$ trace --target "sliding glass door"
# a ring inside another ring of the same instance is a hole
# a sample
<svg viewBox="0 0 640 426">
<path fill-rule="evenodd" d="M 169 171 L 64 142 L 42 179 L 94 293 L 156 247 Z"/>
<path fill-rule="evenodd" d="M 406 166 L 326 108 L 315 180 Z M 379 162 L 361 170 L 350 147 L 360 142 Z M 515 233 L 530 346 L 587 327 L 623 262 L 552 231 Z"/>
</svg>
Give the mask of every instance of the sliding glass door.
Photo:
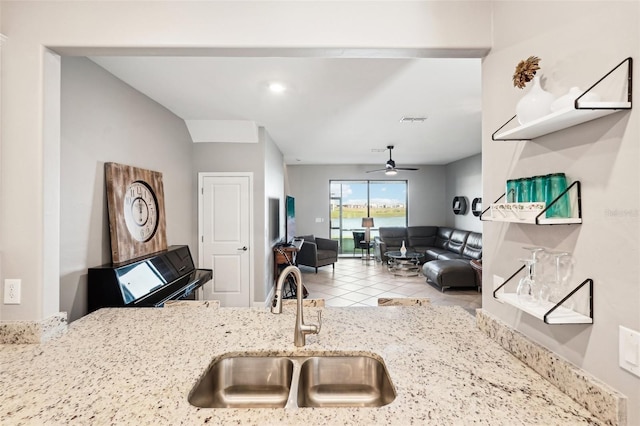
<svg viewBox="0 0 640 426">
<path fill-rule="evenodd" d="M 372 242 L 379 227 L 398 226 L 407 226 L 407 181 L 359 180 L 336 180 L 330 182 L 330 190 L 331 220 L 330 224 L 331 238 L 339 241 L 340 255 L 355 255 L 358 249 L 354 247 L 354 232 L 365 232 L 362 223 L 362 218 L 369 217 L 374 218 L 374 225 L 370 232 L 370 238 Z"/>
</svg>

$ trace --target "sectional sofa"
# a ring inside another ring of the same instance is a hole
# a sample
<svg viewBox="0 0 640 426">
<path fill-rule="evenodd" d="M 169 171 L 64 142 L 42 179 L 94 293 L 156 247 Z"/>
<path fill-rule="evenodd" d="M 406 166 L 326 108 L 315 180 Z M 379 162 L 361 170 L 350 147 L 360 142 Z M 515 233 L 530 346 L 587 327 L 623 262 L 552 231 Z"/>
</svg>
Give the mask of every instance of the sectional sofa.
<svg viewBox="0 0 640 426">
<path fill-rule="evenodd" d="M 379 227 L 379 236 L 375 237 L 375 252 L 377 257 L 384 262 L 389 261 L 384 252 L 400 250 L 403 240 L 408 251 L 416 251 L 425 254 L 422 270 L 427 280 L 439 286 L 443 291 L 450 287 L 481 287 L 481 279 L 471 265 L 470 260 L 482 260 L 482 234 L 480 233 L 447 227 L 433 226 L 412 226 L 408 227 Z"/>
</svg>

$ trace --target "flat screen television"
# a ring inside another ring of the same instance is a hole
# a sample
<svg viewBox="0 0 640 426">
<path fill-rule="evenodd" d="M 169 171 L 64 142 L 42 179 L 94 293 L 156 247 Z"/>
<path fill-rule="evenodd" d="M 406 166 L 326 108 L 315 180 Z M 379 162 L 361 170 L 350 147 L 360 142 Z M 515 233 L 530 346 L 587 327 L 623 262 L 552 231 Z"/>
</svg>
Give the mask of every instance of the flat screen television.
<svg viewBox="0 0 640 426">
<path fill-rule="evenodd" d="M 277 242 L 281 240 L 280 221 L 280 204 L 281 200 L 278 198 L 268 198 L 269 218 L 269 242 Z"/>
<path fill-rule="evenodd" d="M 286 222 L 285 220 L 286 243 L 291 243 L 296 235 L 295 207 L 295 199 L 290 196 L 286 196 L 285 205 Z"/>
</svg>

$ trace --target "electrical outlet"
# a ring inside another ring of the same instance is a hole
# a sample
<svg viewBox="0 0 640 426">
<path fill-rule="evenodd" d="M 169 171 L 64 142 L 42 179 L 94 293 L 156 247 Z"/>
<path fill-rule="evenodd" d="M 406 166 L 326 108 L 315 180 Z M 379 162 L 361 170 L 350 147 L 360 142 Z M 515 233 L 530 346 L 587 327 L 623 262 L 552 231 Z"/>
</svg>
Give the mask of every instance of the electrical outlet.
<svg viewBox="0 0 640 426">
<path fill-rule="evenodd" d="M 619 366 L 635 375 L 640 377 L 640 333 L 622 326 L 619 326 Z"/>
<path fill-rule="evenodd" d="M 21 279 L 4 279 L 4 304 L 20 304 L 21 294 Z"/>
</svg>

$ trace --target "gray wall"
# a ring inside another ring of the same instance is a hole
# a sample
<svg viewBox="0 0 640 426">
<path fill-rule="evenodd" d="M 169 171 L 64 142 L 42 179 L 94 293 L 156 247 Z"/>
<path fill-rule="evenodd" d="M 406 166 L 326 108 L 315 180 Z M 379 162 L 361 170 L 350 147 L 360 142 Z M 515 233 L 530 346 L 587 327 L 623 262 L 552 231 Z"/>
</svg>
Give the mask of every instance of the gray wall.
<svg viewBox="0 0 640 426">
<path fill-rule="evenodd" d="M 191 171 L 191 141 L 183 121 L 164 108 L 116 78 L 86 58 L 65 56 L 62 61 L 61 121 L 60 232 L 60 311 L 66 311 L 70 320 L 75 320 L 86 313 L 86 276 L 88 267 L 100 265 L 111 261 L 110 245 L 104 176 L 104 162 L 116 162 L 158 171 L 163 174 L 165 199 L 167 238 L 169 244 L 188 244 L 193 253 L 196 249 L 196 234 L 194 177 Z"/>
<path fill-rule="evenodd" d="M 490 291 L 483 291 L 483 307 L 512 327 L 628 396 L 629 425 L 640 425 L 640 379 L 618 366 L 618 329 L 620 325 L 640 331 L 640 290 L 639 255 L 640 247 L 639 134 L 640 110 L 636 104 L 632 111 L 622 112 L 539 138 L 532 142 L 493 142 L 490 135 L 514 114 L 515 105 L 525 92 L 512 87 L 511 79 L 517 62 L 531 55 L 539 56 L 544 87 L 557 96 L 566 93 L 572 85 L 586 89 L 626 57 L 640 58 L 640 2 L 570 2 L 493 2 L 494 41 L 492 51 L 483 61 L 482 71 L 483 103 L 483 186 L 485 198 L 502 193 L 506 178 L 564 171 L 570 178 L 582 181 L 583 224 L 568 226 L 538 226 L 484 222 L 484 280 L 486 290 L 491 289 L 494 274 L 504 277 L 513 273 L 520 265 L 518 258 L 526 255 L 522 246 L 540 245 L 552 249 L 572 252 L 576 260 L 574 275 L 575 286 L 588 277 L 594 280 L 594 323 L 590 325 L 549 325 L 493 299 Z M 618 101 L 624 92 L 626 71 L 594 89 L 605 99 Z M 640 76 L 637 65 L 634 70 L 634 99 L 639 99 Z M 523 10 L 527 21 L 536 25 L 522 25 Z"/>
<path fill-rule="evenodd" d="M 271 289 L 274 285 L 274 254 L 272 248 L 276 241 L 284 237 L 285 221 L 285 217 L 284 200 L 285 196 L 284 189 L 284 166 L 283 155 L 271 138 L 267 131 L 261 128 L 261 137 L 265 142 L 265 206 L 264 227 L 265 245 L 264 249 L 266 255 L 260 259 L 256 259 L 256 263 L 263 262 L 262 266 L 265 272 L 265 282 L 256 284 L 255 302 L 258 304 L 265 300 Z M 271 199 L 278 201 L 278 215 L 277 222 L 279 225 L 277 234 L 273 240 L 269 234 L 272 221 L 277 219 L 270 217 L 270 214 L 276 213 L 269 209 L 269 203 Z"/>
<path fill-rule="evenodd" d="M 482 196 L 482 156 L 479 154 L 447 164 L 446 169 L 446 201 L 448 209 L 447 221 L 447 225 L 453 227 L 478 232 L 482 232 L 482 225 L 478 217 L 474 216 L 471 211 L 471 205 L 474 198 Z M 455 215 L 452 210 L 453 198 L 456 196 L 464 196 L 467 198 L 468 208 L 466 215 Z"/>
<path fill-rule="evenodd" d="M 252 251 L 254 263 L 254 302 L 264 302 L 265 298 L 264 290 L 268 279 L 263 259 L 267 256 L 267 230 L 265 219 L 268 213 L 265 189 L 266 165 L 265 161 L 266 143 L 265 138 L 266 132 L 260 130 L 258 143 L 199 143 L 193 144 L 193 170 L 195 175 L 200 172 L 253 172 L 253 244 Z M 197 212 L 192 219 L 197 223 Z M 282 186 L 282 179 L 279 184 Z"/>
<path fill-rule="evenodd" d="M 284 198 L 282 154 L 265 130 L 260 128 L 260 142 L 256 144 L 193 144 L 183 120 L 116 78 L 88 59 L 79 57 L 64 57 L 62 75 L 61 204 L 60 283 L 61 311 L 67 311 L 71 321 L 86 314 L 86 268 L 110 262 L 111 258 L 103 164 L 111 161 L 159 171 L 163 173 L 168 244 L 188 244 L 196 263 L 198 258 L 197 227 L 197 173 L 201 171 L 230 172 L 254 172 L 254 236 L 254 303 L 263 304 L 273 282 L 273 257 L 268 232 L 269 217 L 268 198 L 275 197 L 282 203 Z"/>
<path fill-rule="evenodd" d="M 329 238 L 329 180 L 408 180 L 408 213 L 409 225 L 444 225 L 447 221 L 448 204 L 443 202 L 445 198 L 445 166 L 415 166 L 421 170 L 410 172 L 402 172 L 393 178 L 389 178 L 382 173 L 369 174 L 365 172 L 372 169 L 372 165 L 288 165 L 287 170 L 287 194 L 296 197 L 296 230 L 298 235 L 311 234 L 320 237 Z M 318 217 L 323 222 L 315 222 Z"/>
</svg>

